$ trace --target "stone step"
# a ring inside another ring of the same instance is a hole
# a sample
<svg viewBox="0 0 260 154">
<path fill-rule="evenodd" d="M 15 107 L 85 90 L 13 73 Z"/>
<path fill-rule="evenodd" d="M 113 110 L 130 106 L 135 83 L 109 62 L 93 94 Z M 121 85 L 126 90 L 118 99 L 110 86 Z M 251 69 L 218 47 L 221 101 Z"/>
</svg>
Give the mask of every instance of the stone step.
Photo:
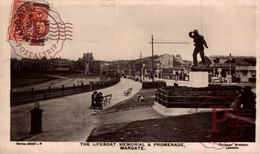
<svg viewBox="0 0 260 154">
<path fill-rule="evenodd" d="M 193 103 L 195 102 L 168 102 L 170 103 L 165 104 L 167 103 L 159 103 L 162 105 L 166 107 L 167 108 L 199 108 L 197 107 L 202 108 L 210 108 L 210 106 L 223 106 L 228 108 L 232 105 L 230 103 L 226 102 L 199 102 Z"/>
</svg>

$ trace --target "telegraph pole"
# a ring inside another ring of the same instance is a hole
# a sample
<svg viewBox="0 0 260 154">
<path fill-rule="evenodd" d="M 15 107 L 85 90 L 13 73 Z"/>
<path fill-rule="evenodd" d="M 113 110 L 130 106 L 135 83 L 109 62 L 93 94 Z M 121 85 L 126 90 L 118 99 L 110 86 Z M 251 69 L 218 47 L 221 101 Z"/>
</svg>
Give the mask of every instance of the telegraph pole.
<svg viewBox="0 0 260 154">
<path fill-rule="evenodd" d="M 153 36 L 152 34 L 151 40 L 152 41 L 147 43 L 151 43 L 152 47 L 152 73 L 151 71 L 152 76 L 152 80 L 154 83 L 154 66 L 153 62 L 154 60 L 153 61 L 154 57 L 154 46 L 153 48 L 154 44 L 189 44 L 189 42 L 168 42 L 162 41 L 164 42 L 157 42 L 159 41 L 154 42 Z"/>
<path fill-rule="evenodd" d="M 151 72 L 152 77 L 152 81 L 154 84 L 154 63 L 153 65 L 154 61 L 153 63 L 154 59 L 153 61 L 154 57 L 153 43 L 153 34 L 151 39 L 152 49 L 152 74 Z"/>
<path fill-rule="evenodd" d="M 140 51 L 140 83 L 142 83 L 142 66 L 141 59 L 142 55 Z"/>
</svg>

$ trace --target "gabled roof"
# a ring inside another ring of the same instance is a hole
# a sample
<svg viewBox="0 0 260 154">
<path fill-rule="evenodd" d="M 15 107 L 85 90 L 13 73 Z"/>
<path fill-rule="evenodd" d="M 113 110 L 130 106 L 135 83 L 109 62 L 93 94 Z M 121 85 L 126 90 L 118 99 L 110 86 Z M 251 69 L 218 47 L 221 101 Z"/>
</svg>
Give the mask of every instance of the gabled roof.
<svg viewBox="0 0 260 154">
<path fill-rule="evenodd" d="M 233 65 L 236 66 L 255 66 L 256 64 L 256 57 L 250 56 L 231 56 L 232 61 L 231 59 L 232 67 Z M 230 56 L 211 56 L 207 58 L 211 59 L 212 64 L 214 64 L 214 66 L 221 66 L 230 65 Z M 220 63 L 214 63 L 214 59 L 217 59 L 215 58 L 226 59 L 224 63 L 218 64 Z"/>
<path fill-rule="evenodd" d="M 249 62 L 245 59 L 236 59 L 235 65 L 238 66 L 253 66 L 253 64 Z"/>
</svg>

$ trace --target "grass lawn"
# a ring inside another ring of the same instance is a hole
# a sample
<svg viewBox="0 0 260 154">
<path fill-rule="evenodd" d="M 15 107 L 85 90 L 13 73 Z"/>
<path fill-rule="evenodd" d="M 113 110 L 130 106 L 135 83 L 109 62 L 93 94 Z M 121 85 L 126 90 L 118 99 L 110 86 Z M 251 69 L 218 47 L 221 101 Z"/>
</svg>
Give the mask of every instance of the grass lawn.
<svg viewBox="0 0 260 154">
<path fill-rule="evenodd" d="M 147 90 L 146 89 L 142 89 L 142 90 L 128 99 L 117 104 L 104 110 L 103 111 L 98 113 L 99 114 L 109 113 L 114 112 L 122 111 L 135 109 L 147 107 L 152 107 L 154 103 L 155 95 L 155 89 L 151 89 Z M 141 103 L 137 100 L 137 95 L 140 95 L 145 98 L 144 99 L 145 101 Z"/>
<path fill-rule="evenodd" d="M 205 140 L 200 137 L 193 126 L 189 127 L 189 120 L 193 119 L 193 114 L 188 116 L 183 116 L 169 117 L 157 119 L 153 119 L 140 121 L 136 121 L 127 123 L 121 123 L 102 125 L 95 128 L 90 135 L 87 140 L 89 142 L 205 142 Z M 196 126 L 197 130 L 200 130 L 200 133 L 205 135 L 209 139 L 218 140 L 224 138 L 230 136 L 230 132 L 236 128 L 230 128 L 227 122 L 218 124 L 217 127 L 220 131 L 220 133 L 209 133 L 211 125 L 211 113 L 201 113 L 196 115 L 197 122 Z M 240 138 L 238 136 L 234 137 L 239 139 L 230 139 L 230 141 L 243 142 L 255 142 L 255 125 L 251 124 L 245 127 Z M 221 112 L 217 117 L 223 116 Z"/>
<path fill-rule="evenodd" d="M 32 86 L 32 87 L 37 85 L 41 87 L 40 89 L 43 89 L 48 88 L 49 85 L 46 86 L 42 86 L 47 83 L 48 85 L 48 81 L 58 81 L 58 83 L 61 82 L 60 85 L 55 84 L 55 86 L 51 84 L 50 85 L 50 86 L 55 87 L 60 86 L 63 84 L 66 86 L 72 86 L 73 84 L 72 82 L 71 84 L 67 82 L 69 80 L 70 82 L 75 81 L 73 82 L 77 84 L 77 80 L 83 80 L 83 82 L 88 81 L 86 80 L 93 81 L 98 81 L 100 80 L 99 77 L 95 76 L 87 77 L 86 75 L 82 74 L 71 74 L 67 75 L 63 74 L 55 74 L 51 75 L 44 73 L 21 73 L 14 75 L 16 77 L 12 77 L 11 80 L 11 88 L 22 88 L 28 86 Z"/>
<path fill-rule="evenodd" d="M 11 78 L 11 87 L 13 88 L 27 86 L 32 86 L 32 85 L 44 83 L 44 82 L 53 80 L 55 79 L 33 79 L 17 78 Z"/>
<path fill-rule="evenodd" d="M 20 73 L 15 73 L 11 74 L 11 87 L 13 88 L 27 86 L 31 86 L 36 84 L 40 84 L 45 82 L 57 79 L 56 77 L 50 76 L 45 73 L 32 73 L 18 72 Z"/>
</svg>

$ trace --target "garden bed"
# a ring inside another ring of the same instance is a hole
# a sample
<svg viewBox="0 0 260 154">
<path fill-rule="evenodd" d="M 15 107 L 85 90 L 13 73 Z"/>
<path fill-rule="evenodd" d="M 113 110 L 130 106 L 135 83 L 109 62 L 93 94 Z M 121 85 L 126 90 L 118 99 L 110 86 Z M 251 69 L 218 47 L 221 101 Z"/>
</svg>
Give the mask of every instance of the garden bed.
<svg viewBox="0 0 260 154">
<path fill-rule="evenodd" d="M 161 88 L 157 89 L 156 93 L 156 97 L 155 101 L 156 101 L 164 106 L 168 108 L 196 108 L 199 106 L 202 108 L 208 108 L 212 105 L 221 105 L 226 107 L 230 107 L 232 103 L 236 100 L 236 97 L 240 94 L 239 92 L 241 91 L 241 87 L 237 86 L 217 86 L 213 85 L 215 86 L 211 86 L 203 88 L 181 87 L 176 86 L 174 87 L 170 86 L 163 88 Z"/>
<path fill-rule="evenodd" d="M 135 109 L 148 107 L 152 107 L 154 103 L 155 91 L 154 89 L 151 89 L 147 90 L 142 90 L 136 94 L 132 96 L 132 97 L 117 104 L 104 110 L 98 114 L 110 113 L 113 112 L 123 111 Z M 144 98 L 144 102 L 140 103 L 137 98 L 137 95 L 139 95 L 143 97 Z"/>
</svg>

